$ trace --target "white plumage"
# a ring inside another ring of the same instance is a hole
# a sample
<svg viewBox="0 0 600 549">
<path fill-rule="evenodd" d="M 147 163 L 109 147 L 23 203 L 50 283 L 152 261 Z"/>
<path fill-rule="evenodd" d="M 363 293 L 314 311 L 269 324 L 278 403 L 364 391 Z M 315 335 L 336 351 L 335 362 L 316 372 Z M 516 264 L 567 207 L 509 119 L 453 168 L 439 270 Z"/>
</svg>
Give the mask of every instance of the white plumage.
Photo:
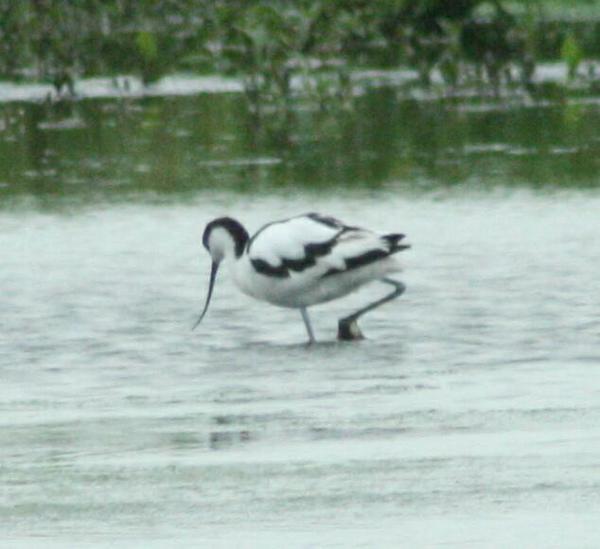
<svg viewBox="0 0 600 549">
<path fill-rule="evenodd" d="M 344 296 L 368 282 L 379 279 L 396 287 L 394 294 L 340 321 L 339 338 L 354 339 L 342 335 L 342 322 L 354 324 L 354 332 L 359 333 L 356 324 L 358 316 L 399 295 L 405 289 L 401 283 L 384 277 L 388 274 L 400 270 L 400 265 L 393 255 L 409 246 L 399 243 L 405 236 L 397 233 L 381 235 L 366 229 L 347 225 L 334 218 L 311 213 L 264 225 L 251 239 L 240 223 L 230 218 L 218 218 L 209 223 L 204 232 L 203 243 L 213 260 L 209 290 L 205 307 L 197 325 L 206 313 L 219 264 L 224 259 L 229 261 L 236 285 L 245 293 L 255 298 L 280 306 L 300 309 L 312 342 L 314 338 L 306 311 L 306 307 Z"/>
</svg>

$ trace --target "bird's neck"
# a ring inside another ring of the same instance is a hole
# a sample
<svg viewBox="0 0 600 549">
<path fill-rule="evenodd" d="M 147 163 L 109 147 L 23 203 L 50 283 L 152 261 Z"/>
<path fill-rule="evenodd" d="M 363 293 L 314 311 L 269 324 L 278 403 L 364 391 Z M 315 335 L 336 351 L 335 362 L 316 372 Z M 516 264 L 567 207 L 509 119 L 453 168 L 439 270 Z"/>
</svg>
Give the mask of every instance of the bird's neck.
<svg viewBox="0 0 600 549">
<path fill-rule="evenodd" d="M 230 255 L 234 260 L 238 260 L 242 257 L 248 241 L 249 237 L 247 232 L 242 227 L 242 231 L 234 233 L 230 233 L 231 241 Z"/>
</svg>

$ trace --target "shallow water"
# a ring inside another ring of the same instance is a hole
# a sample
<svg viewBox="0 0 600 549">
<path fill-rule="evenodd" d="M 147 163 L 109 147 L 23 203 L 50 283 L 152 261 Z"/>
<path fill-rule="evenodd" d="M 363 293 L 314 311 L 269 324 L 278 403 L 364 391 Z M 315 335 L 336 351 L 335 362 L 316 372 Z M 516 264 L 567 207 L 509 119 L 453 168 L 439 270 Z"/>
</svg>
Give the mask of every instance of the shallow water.
<svg viewBox="0 0 600 549">
<path fill-rule="evenodd" d="M 535 193 L 527 191 L 452 192 L 411 198 L 381 194 L 344 198 L 307 194 L 291 199 L 227 196 L 229 214 L 236 214 L 252 231 L 270 219 L 319 207 L 347 220 L 406 233 L 414 248 L 404 254 L 407 294 L 361 321 L 368 340 L 349 344 L 335 343 L 336 318 L 383 290 L 375 284 L 348 299 L 312 309 L 319 344 L 307 348 L 300 314 L 250 300 L 238 293 L 226 275 L 219 279 L 210 312 L 196 333 L 189 330 L 203 303 L 210 261 L 199 245 L 203 223 L 224 210 L 202 193 L 188 204 L 117 204 L 63 214 L 24 210 L 3 213 L 0 222 L 2 330 L 0 336 L 0 362 L 3 390 L 0 400 L 1 498 L 0 521 L 7 546 L 73 545 L 84 541 L 97 546 L 168 546 L 172 542 L 218 546 L 399 546 L 499 546 L 593 547 L 600 539 L 596 517 L 600 502 L 600 403 L 598 295 L 600 197 L 590 192 Z"/>
</svg>

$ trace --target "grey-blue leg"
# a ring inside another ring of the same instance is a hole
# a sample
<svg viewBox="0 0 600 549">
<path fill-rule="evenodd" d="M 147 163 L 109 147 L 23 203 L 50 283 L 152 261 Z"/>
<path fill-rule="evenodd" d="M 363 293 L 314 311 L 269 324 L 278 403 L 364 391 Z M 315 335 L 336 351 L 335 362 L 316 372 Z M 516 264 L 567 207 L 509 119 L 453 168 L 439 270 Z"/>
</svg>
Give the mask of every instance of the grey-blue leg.
<svg viewBox="0 0 600 549">
<path fill-rule="evenodd" d="M 398 297 L 404 293 L 406 286 L 401 282 L 388 278 L 382 278 L 381 281 L 394 286 L 394 290 L 389 294 L 378 300 L 339 320 L 338 327 L 338 340 L 354 340 L 363 339 L 364 337 L 357 323 L 358 319 L 363 315 Z"/>
<path fill-rule="evenodd" d="M 307 311 L 305 307 L 301 307 L 300 310 L 301 314 L 307 330 L 309 338 L 309 343 L 315 343 L 315 338 Z"/>
</svg>

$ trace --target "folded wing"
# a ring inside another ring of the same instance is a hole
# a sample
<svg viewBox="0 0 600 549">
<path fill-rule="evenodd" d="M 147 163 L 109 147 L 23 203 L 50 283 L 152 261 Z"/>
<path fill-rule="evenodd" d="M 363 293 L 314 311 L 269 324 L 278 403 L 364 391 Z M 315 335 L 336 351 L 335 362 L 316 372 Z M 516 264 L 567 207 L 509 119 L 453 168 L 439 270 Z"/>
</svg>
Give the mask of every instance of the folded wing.
<svg viewBox="0 0 600 549">
<path fill-rule="evenodd" d="M 255 270 L 261 274 L 277 278 L 286 278 L 310 269 L 313 277 L 325 277 L 362 267 L 409 247 L 400 242 L 405 236 L 401 234 L 379 235 L 367 230 L 347 225 L 334 218 L 313 213 L 273 223 L 264 227 L 253 236 L 248 245 L 248 255 Z"/>
</svg>

